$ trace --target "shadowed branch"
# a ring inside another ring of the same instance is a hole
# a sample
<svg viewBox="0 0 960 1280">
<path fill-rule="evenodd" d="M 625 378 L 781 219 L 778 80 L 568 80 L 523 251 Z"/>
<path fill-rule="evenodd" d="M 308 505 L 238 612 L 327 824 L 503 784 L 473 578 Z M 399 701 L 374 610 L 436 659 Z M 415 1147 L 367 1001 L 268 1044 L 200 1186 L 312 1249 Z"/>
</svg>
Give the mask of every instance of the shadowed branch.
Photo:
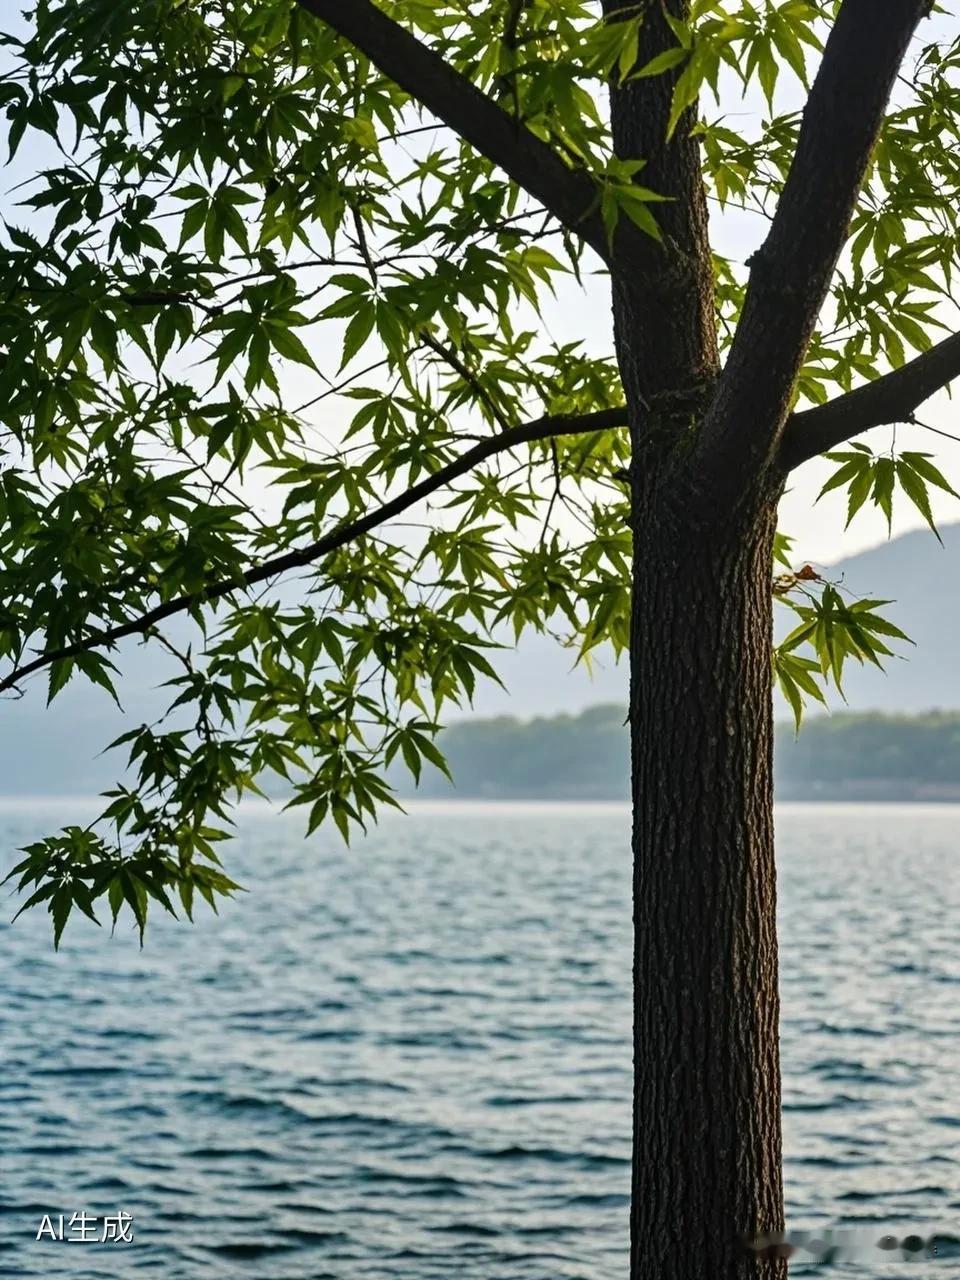
<svg viewBox="0 0 960 1280">
<path fill-rule="evenodd" d="M 368 0 L 297 0 L 300 5 L 347 40 L 391 80 L 516 182 L 607 262 L 611 255 L 599 207 L 600 187 L 585 171 L 572 168 L 548 145 L 473 84 L 442 57 Z M 616 255 L 629 261 L 632 248 L 648 237 L 625 218 L 616 232 Z"/>
<path fill-rule="evenodd" d="M 787 420 L 791 395 L 841 251 L 896 77 L 918 24 L 929 10 L 929 0 L 844 0 L 825 45 L 822 61 L 804 110 L 797 148 L 767 239 L 750 261 L 751 271 L 741 317 L 714 404 L 701 438 L 701 457 L 713 488 L 725 499 L 736 493 L 740 476 L 756 473 L 773 458 Z"/>
<path fill-rule="evenodd" d="M 508 429 L 480 442 L 449 463 L 400 494 L 353 521 L 346 522 L 316 542 L 252 566 L 236 578 L 211 584 L 204 591 L 180 596 L 155 607 L 125 623 L 94 632 L 76 642 L 42 652 L 34 659 L 17 667 L 0 681 L 0 693 L 12 689 L 24 678 L 57 662 L 95 649 L 108 648 L 127 636 L 144 633 L 159 622 L 217 600 L 235 591 L 261 583 L 293 569 L 304 567 L 359 538 L 465 474 L 490 457 L 523 444 L 558 437 L 619 428 L 627 425 L 626 409 L 616 408 L 580 415 L 547 416 Z"/>
<path fill-rule="evenodd" d="M 854 437 L 877 426 L 909 421 L 915 410 L 926 400 L 960 376 L 960 334 L 954 334 L 899 368 L 830 402 L 793 415 L 787 425 L 780 449 L 780 464 L 788 471 Z"/>
</svg>

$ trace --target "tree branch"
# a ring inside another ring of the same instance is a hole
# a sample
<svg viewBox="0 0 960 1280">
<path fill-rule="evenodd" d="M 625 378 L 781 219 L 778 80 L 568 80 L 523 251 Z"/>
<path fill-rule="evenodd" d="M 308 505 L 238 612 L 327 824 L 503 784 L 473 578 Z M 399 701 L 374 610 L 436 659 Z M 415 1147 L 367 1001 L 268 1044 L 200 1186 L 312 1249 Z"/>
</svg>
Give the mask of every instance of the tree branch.
<svg viewBox="0 0 960 1280">
<path fill-rule="evenodd" d="M 728 496 L 746 479 L 757 474 L 773 459 L 788 415 L 791 395 L 839 257 L 896 76 L 921 18 L 930 10 L 929 0 L 843 0 L 804 111 L 797 148 L 766 242 L 752 258 L 750 278 L 741 317 L 717 394 L 701 435 L 699 451 L 705 466 L 705 483 Z"/>
<path fill-rule="evenodd" d="M 610 88 L 611 123 L 615 152 L 621 159 L 645 161 L 639 180 L 668 199 L 655 207 L 662 240 L 646 237 L 628 271 L 616 271 L 613 281 L 617 342 L 628 398 L 639 405 L 662 393 L 692 388 L 716 376 L 719 366 L 714 278 L 699 138 L 693 134 L 698 118 L 698 103 L 690 103 L 668 137 L 674 91 L 680 72 L 679 68 L 661 74 L 614 81 Z M 648 5 L 639 30 L 636 65 L 640 68 L 678 46 L 671 22 L 690 20 L 690 0 L 662 0 Z M 603 0 L 603 10 L 608 23 L 636 20 L 641 9 L 635 0 Z"/>
<path fill-rule="evenodd" d="M 565 226 L 583 239 L 603 259 L 609 262 L 610 252 L 599 209 L 599 188 L 587 172 L 569 167 L 558 154 L 436 53 L 369 0 L 297 0 L 301 6 L 346 39 L 388 77 L 545 206 Z M 628 256 L 645 234 L 624 218 L 617 232 L 617 249 Z"/>
<path fill-rule="evenodd" d="M 280 555 L 250 568 L 236 579 L 214 583 L 202 592 L 187 594 L 166 602 L 125 623 L 93 633 L 79 641 L 40 653 L 38 657 L 16 668 L 0 681 L 0 693 L 10 690 L 26 677 L 58 661 L 74 657 L 94 649 L 110 648 L 127 636 L 143 633 L 156 624 L 176 615 L 213 602 L 237 590 L 258 584 L 290 570 L 308 565 L 364 535 L 463 475 L 488 458 L 522 444 L 561 436 L 582 434 L 626 427 L 628 414 L 624 407 L 579 415 L 548 416 L 516 426 L 485 439 L 409 489 L 355 520 L 342 525 L 312 544 Z"/>
<path fill-rule="evenodd" d="M 913 413 L 924 401 L 960 376 L 960 335 L 955 333 L 899 368 L 826 404 L 792 415 L 784 432 L 779 455 L 779 463 L 788 471 L 846 441 L 877 426 L 909 421 Z"/>
<path fill-rule="evenodd" d="M 483 385 L 478 375 L 474 373 L 458 355 L 455 350 L 451 350 L 425 329 L 418 334 L 420 342 L 429 348 L 460 376 L 463 382 L 472 389 L 478 398 L 484 403 L 494 419 L 502 429 L 509 429 L 511 424 L 494 398 Z"/>
</svg>

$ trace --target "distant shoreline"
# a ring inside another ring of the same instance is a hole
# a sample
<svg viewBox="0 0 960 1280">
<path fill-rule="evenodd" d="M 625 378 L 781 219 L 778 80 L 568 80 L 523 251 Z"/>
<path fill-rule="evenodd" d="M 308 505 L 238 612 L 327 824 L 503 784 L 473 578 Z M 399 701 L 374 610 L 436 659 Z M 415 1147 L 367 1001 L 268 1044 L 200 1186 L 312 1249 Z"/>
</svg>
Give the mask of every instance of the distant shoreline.
<svg viewBox="0 0 960 1280">
<path fill-rule="evenodd" d="M 799 804 L 836 803 L 863 804 L 960 804 L 960 787 L 940 788 L 930 785 L 919 785 L 914 789 L 893 789 L 885 784 L 876 788 L 828 788 L 801 791 L 793 788 L 781 788 L 775 795 L 775 803 Z M 563 795 L 527 793 L 475 793 L 460 791 L 445 796 L 434 793 L 423 795 L 405 791 L 396 793 L 401 803 L 426 805 L 466 803 L 475 804 L 529 804 L 560 805 L 567 804 L 630 807 L 630 800 L 622 796 L 569 793 Z"/>
<path fill-rule="evenodd" d="M 618 704 L 602 704 L 577 714 L 523 721 L 512 717 L 455 722 L 439 734 L 438 745 L 446 757 L 454 785 L 432 766 L 425 767 L 418 788 L 403 768 L 392 767 L 389 778 L 400 796 L 444 799 L 627 802 L 630 795 L 629 762 L 630 750 L 625 708 Z M 846 713 L 809 718 L 798 737 L 791 725 L 778 725 L 774 758 L 775 797 L 783 802 L 960 803 L 960 712 L 939 711 L 915 716 L 888 716 L 877 713 Z"/>
<path fill-rule="evenodd" d="M 878 780 L 876 786 L 807 788 L 781 787 L 775 791 L 775 804 L 960 805 L 960 787 L 939 787 L 933 784 L 919 784 L 915 787 L 892 788 L 883 780 Z M 402 806 L 423 808 L 453 805 L 486 805 L 591 806 L 629 809 L 631 802 L 627 796 L 610 794 L 513 792 L 475 792 L 460 790 L 441 793 L 436 789 L 421 793 L 405 789 L 393 793 Z M 104 803 L 101 797 L 89 794 L 7 795 L 0 793 L 0 810 L 23 813 L 45 808 L 68 809 L 72 807 L 92 812 Z M 238 807 L 241 812 L 282 813 L 285 798 L 259 799 L 250 797 L 241 801 Z"/>
</svg>

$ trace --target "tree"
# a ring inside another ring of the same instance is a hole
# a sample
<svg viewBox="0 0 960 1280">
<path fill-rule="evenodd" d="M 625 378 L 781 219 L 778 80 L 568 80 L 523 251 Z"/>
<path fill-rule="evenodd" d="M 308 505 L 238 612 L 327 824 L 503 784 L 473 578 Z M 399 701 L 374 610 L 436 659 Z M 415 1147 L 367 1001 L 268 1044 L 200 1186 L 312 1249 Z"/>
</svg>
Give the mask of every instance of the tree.
<svg viewBox="0 0 960 1280">
<path fill-rule="evenodd" d="M 43 669 L 52 698 L 76 672 L 110 690 L 122 639 L 137 635 L 179 662 L 169 718 L 124 737 L 137 778 L 111 792 L 101 821 L 33 844 L 15 872 L 28 904 L 47 903 L 58 940 L 70 911 L 131 910 L 142 932 L 151 898 L 170 910 L 234 890 L 217 857 L 233 797 L 273 774 L 315 825 L 330 819 L 346 834 L 392 800 L 381 769 L 399 755 L 417 775 L 443 712 L 487 676 L 501 628 L 556 628 L 586 656 L 604 639 L 630 654 L 635 869 L 636 1076 L 631 1275 L 662 1280 L 783 1274 L 783 1260 L 752 1257 L 741 1239 L 782 1228 L 775 877 L 771 792 L 771 684 L 777 678 L 797 710 L 852 659 L 879 662 L 899 633 L 867 602 L 788 564 L 775 513 L 790 471 L 826 452 L 855 512 L 869 499 L 889 515 L 895 489 L 930 516 L 928 486 L 950 487 L 922 448 L 837 447 L 882 424 L 913 423 L 916 408 L 960 372 L 960 335 L 948 332 L 957 241 L 957 41 L 925 0 L 507 0 L 473 7 L 450 0 L 69 0 L 38 0 L 27 37 L 9 36 L 2 94 L 14 154 L 27 137 L 40 149 L 2 260 L 0 407 L 8 464 L 0 480 L 1 689 L 20 692 Z M 601 275 L 610 283 L 616 358 L 551 337 L 543 318 L 553 288 Z M 726 218 L 752 209 L 769 224 L 743 265 L 710 248 L 709 202 Z M 774 597 L 798 610 L 798 627 L 771 658 Z M 355 412 L 337 444 L 323 438 L 325 411 L 346 400 Z M 758 118 L 739 134 L 723 108 L 746 94 Z M 324 325 L 339 336 L 338 371 L 324 371 Z M 198 646 L 168 629 L 180 613 L 202 632 Z M 388 521 L 413 509 L 420 523 L 402 533 Z M 263 474 L 285 500 L 264 511 Z"/>
</svg>

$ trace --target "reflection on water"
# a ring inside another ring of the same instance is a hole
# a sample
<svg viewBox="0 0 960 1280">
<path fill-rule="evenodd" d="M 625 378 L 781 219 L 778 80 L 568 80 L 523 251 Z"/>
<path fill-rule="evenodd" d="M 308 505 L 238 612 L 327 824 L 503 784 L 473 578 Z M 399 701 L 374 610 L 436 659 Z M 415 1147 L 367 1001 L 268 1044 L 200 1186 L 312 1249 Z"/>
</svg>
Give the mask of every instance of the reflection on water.
<svg viewBox="0 0 960 1280">
<path fill-rule="evenodd" d="M 0 1193 L 2 1270 L 23 1277 L 161 1276 L 166 1280 L 253 1276 L 266 1280 L 465 1277 L 469 1280 L 598 1280 L 623 1273 L 629 1178 L 630 1014 L 628 817 L 616 806 L 434 806 L 389 821 L 349 853 L 323 832 L 304 843 L 297 819 L 250 812 L 230 866 L 252 892 L 193 927 L 156 916 L 141 954 L 134 933 L 71 923 L 57 956 L 43 915 L 0 926 Z M 960 1109 L 954 1088 L 960 1066 L 958 809 L 789 806 L 779 811 L 786 1179 L 790 1228 L 821 1234 L 841 1229 L 938 1239 L 937 1258 L 919 1256 L 927 1271 L 960 1257 Z M 134 1245 L 84 1246 L 33 1241 L 44 1214 L 134 1214 Z M 36 805 L 0 813 L 6 851 L 75 813 Z M 917 1275 L 918 1268 L 881 1255 L 884 1276 Z M 864 1261 L 830 1266 L 825 1275 L 865 1275 Z"/>
</svg>

